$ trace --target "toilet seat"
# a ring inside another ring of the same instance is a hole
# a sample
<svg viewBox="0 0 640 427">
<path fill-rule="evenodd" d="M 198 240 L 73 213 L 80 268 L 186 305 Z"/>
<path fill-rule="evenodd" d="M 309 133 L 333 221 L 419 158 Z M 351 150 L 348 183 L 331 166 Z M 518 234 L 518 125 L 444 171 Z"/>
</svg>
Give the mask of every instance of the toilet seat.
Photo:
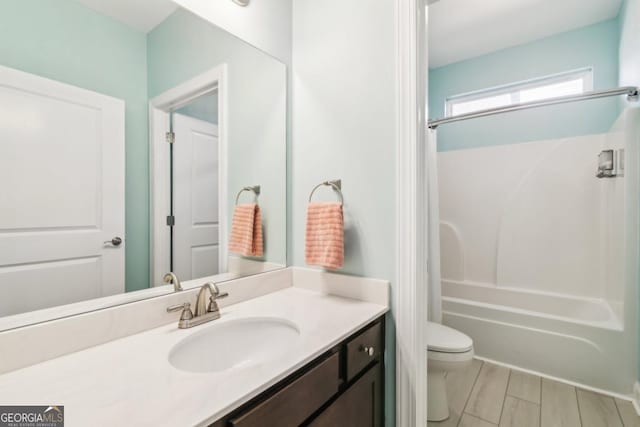
<svg viewBox="0 0 640 427">
<path fill-rule="evenodd" d="M 461 332 L 438 323 L 428 322 L 427 331 L 427 343 L 429 352 L 454 354 L 461 353 L 466 353 L 473 350 L 473 342 L 471 338 Z"/>
</svg>

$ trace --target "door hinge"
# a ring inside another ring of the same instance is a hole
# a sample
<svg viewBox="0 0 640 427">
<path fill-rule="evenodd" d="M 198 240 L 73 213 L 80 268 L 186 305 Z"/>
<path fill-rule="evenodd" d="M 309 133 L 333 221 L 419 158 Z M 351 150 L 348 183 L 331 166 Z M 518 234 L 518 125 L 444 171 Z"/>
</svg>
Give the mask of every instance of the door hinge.
<svg viewBox="0 0 640 427">
<path fill-rule="evenodd" d="M 175 224 L 175 216 L 171 215 L 170 215 L 166 217 L 166 220 L 167 226 L 174 226 Z"/>
<path fill-rule="evenodd" d="M 170 131 L 171 132 L 166 132 L 166 140 L 169 144 L 173 144 L 175 141 L 175 133 Z"/>
</svg>

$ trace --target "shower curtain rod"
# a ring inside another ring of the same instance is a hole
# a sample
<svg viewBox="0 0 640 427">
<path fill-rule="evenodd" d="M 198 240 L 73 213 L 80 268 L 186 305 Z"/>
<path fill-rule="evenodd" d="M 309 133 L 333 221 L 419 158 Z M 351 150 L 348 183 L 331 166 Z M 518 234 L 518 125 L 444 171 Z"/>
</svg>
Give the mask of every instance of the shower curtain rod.
<svg viewBox="0 0 640 427">
<path fill-rule="evenodd" d="M 483 117 L 499 114 L 546 106 L 573 102 L 578 101 L 608 97 L 622 95 L 627 95 L 628 101 L 638 101 L 638 87 L 633 87 L 629 86 L 599 91 L 593 91 L 578 95 L 567 96 L 544 100 L 510 105 L 511 106 L 492 108 L 464 114 L 457 115 L 441 119 L 428 120 L 428 129 L 436 129 L 439 125 Z"/>
</svg>

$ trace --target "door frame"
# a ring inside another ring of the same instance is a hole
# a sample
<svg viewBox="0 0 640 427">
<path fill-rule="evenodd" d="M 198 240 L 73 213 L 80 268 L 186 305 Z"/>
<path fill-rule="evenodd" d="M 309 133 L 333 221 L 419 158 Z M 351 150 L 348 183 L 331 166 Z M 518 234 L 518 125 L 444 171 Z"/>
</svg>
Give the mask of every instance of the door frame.
<svg viewBox="0 0 640 427">
<path fill-rule="evenodd" d="M 428 244 L 427 207 L 428 185 L 426 136 L 428 62 L 427 29 L 428 5 L 435 0 L 396 0 L 396 76 L 397 82 L 396 151 L 396 276 L 393 288 L 392 309 L 396 332 L 395 362 L 396 366 L 396 425 L 423 427 L 427 425 L 427 318 L 429 277 L 427 269 Z"/>
<path fill-rule="evenodd" d="M 170 128 L 170 112 L 183 106 L 198 97 L 218 90 L 218 144 L 219 166 L 219 239 L 219 271 L 226 271 L 228 259 L 226 238 L 228 225 L 228 199 L 227 184 L 228 180 L 227 159 L 228 137 L 227 114 L 227 93 L 228 89 L 227 76 L 227 64 L 221 64 L 151 99 L 149 105 L 150 205 L 151 209 L 150 240 L 150 267 L 151 287 L 162 285 L 162 276 L 170 270 L 169 257 L 170 235 L 169 228 L 166 224 L 166 218 L 169 213 L 170 199 L 169 201 L 170 182 L 169 167 L 170 163 L 169 152 L 167 148 L 166 133 Z"/>
</svg>

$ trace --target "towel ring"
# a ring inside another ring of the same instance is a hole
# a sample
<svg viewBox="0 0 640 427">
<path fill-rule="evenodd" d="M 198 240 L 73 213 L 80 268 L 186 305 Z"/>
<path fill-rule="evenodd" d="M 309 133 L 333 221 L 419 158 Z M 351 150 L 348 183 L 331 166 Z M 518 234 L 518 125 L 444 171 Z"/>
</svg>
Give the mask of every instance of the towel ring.
<svg viewBox="0 0 640 427">
<path fill-rule="evenodd" d="M 330 186 L 338 193 L 340 200 L 341 205 L 344 205 L 344 200 L 343 195 L 341 189 L 341 180 L 339 179 L 337 180 L 325 181 L 315 186 L 311 192 L 309 198 L 309 202 L 311 202 L 314 193 L 319 187 L 324 186 Z"/>
<path fill-rule="evenodd" d="M 250 191 L 253 192 L 256 198 L 260 195 L 261 189 L 262 188 L 258 185 L 254 186 L 248 186 L 243 188 L 238 192 L 235 200 L 235 204 L 237 205 L 239 201 L 239 199 L 242 193 L 246 191 Z"/>
</svg>

